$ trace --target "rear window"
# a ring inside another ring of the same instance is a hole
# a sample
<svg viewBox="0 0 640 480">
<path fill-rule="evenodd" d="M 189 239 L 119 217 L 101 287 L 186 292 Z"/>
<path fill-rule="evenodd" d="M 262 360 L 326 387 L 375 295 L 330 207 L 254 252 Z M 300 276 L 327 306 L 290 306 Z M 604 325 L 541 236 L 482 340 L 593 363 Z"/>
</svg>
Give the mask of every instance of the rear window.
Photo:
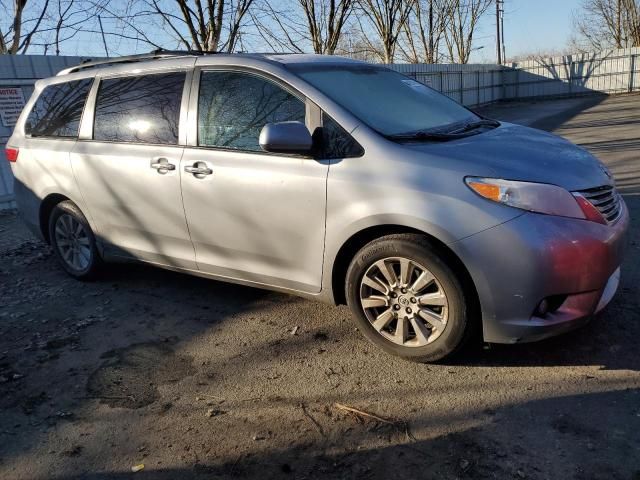
<svg viewBox="0 0 640 480">
<path fill-rule="evenodd" d="M 180 108 L 186 73 L 181 72 L 101 80 L 96 103 L 94 126 L 94 140 L 159 144 L 177 144 Z"/>
<path fill-rule="evenodd" d="M 82 113 L 88 93 L 92 83 L 92 78 L 75 81 L 46 86 L 36 101 L 33 108 L 29 114 L 25 126 L 25 133 L 33 137 L 41 136 L 54 137 L 77 137 Z"/>
</svg>

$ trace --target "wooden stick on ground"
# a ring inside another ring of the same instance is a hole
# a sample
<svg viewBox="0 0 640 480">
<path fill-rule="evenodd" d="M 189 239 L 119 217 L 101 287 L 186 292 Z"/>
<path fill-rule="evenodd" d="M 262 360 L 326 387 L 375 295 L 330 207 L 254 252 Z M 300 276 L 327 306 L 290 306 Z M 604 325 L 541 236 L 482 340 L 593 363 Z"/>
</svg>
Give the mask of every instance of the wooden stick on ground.
<svg viewBox="0 0 640 480">
<path fill-rule="evenodd" d="M 343 410 L 363 416 L 371 418 L 383 423 L 391 425 L 397 425 L 398 422 L 388 420 L 378 416 L 358 409 L 339 403 L 334 403 L 335 407 L 341 410 Z"/>
<path fill-rule="evenodd" d="M 402 421 L 394 421 L 380 417 L 376 415 L 337 402 L 333 404 L 337 409 L 345 411 L 369 418 L 373 419 L 382 423 L 395 427 L 396 429 L 403 430 L 406 436 L 409 441 L 416 441 L 412 434 L 409 428 L 409 423 Z"/>
</svg>

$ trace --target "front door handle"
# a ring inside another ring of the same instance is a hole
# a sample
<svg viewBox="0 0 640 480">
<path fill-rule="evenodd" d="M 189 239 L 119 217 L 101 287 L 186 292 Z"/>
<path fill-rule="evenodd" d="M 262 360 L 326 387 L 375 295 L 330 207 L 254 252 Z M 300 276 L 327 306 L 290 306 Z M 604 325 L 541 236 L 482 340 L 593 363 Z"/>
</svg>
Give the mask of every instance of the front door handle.
<svg viewBox="0 0 640 480">
<path fill-rule="evenodd" d="M 185 172 L 190 173 L 199 178 L 210 175 L 214 172 L 203 162 L 197 162 L 192 165 L 184 167 Z"/>
<path fill-rule="evenodd" d="M 161 174 L 165 174 L 176 169 L 175 165 L 170 163 L 167 158 L 162 157 L 158 157 L 153 159 L 150 167 L 157 170 Z"/>
</svg>

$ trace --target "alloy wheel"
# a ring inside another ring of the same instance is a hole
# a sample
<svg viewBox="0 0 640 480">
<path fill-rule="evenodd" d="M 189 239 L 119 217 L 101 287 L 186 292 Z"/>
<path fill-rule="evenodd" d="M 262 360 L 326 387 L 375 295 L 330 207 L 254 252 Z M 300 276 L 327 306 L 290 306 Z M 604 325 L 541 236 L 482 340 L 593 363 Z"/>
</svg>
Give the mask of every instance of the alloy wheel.
<svg viewBox="0 0 640 480">
<path fill-rule="evenodd" d="M 387 339 L 399 345 L 409 347 L 419 347 L 432 343 L 442 334 L 447 324 L 448 312 L 448 302 L 444 289 L 432 273 L 422 265 L 405 257 L 390 257 L 377 261 L 368 268 L 362 279 L 360 287 L 360 302 L 366 317 L 377 332 Z"/>
<path fill-rule="evenodd" d="M 88 268 L 90 263 L 92 254 L 89 236 L 81 222 L 71 215 L 64 213 L 56 220 L 54 232 L 57 248 L 62 258 L 67 265 L 74 270 L 80 272 Z"/>
</svg>

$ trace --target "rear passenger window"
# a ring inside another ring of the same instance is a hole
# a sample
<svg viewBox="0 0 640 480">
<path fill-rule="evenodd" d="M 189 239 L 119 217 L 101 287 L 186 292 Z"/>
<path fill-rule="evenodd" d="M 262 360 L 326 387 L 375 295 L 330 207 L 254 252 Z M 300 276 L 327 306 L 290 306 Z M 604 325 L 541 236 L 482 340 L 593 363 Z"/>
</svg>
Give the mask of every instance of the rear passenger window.
<svg viewBox="0 0 640 480">
<path fill-rule="evenodd" d="M 94 140 L 159 144 L 177 144 L 180 108 L 186 73 L 174 73 L 107 79 L 101 80 L 96 103 L 94 125 Z"/>
<path fill-rule="evenodd" d="M 33 137 L 41 136 L 58 137 L 77 137 L 81 118 L 86 99 L 92 83 L 92 78 L 76 81 L 56 84 L 45 87 L 36 101 L 33 108 L 27 118 L 25 125 L 25 133 Z"/>
<path fill-rule="evenodd" d="M 291 121 L 305 122 L 305 103 L 274 83 L 255 75 L 236 72 L 203 72 L 201 76 L 198 109 L 198 144 L 202 146 L 210 146 L 253 151 L 262 151 L 259 142 L 259 136 L 262 128 L 268 123 Z"/>
</svg>

